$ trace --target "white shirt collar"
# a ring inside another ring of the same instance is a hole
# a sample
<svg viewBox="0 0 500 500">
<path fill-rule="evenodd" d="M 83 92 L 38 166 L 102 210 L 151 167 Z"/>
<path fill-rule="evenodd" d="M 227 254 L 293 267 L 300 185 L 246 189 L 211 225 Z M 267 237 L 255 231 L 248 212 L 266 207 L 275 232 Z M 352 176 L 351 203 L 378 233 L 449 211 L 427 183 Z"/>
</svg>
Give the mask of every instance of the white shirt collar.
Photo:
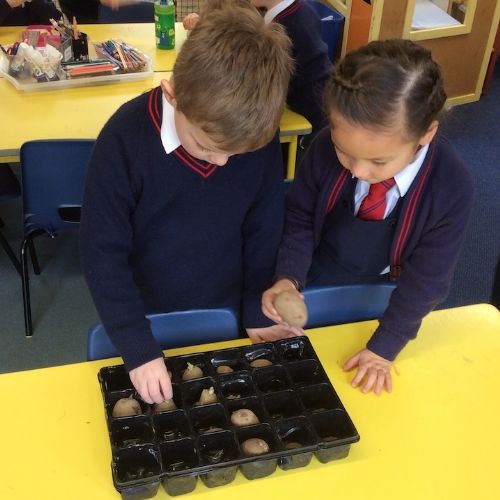
<svg viewBox="0 0 500 500">
<path fill-rule="evenodd" d="M 292 4 L 295 0 L 283 0 L 267 11 L 264 16 L 264 20 L 267 24 L 268 23 L 272 22 L 274 18 Z"/>
<path fill-rule="evenodd" d="M 415 156 L 414 160 L 409 164 L 400 172 L 394 176 L 401 198 L 406 194 L 412 183 L 419 171 L 425 159 L 427 152 L 429 148 L 429 143 L 420 149 Z"/>
<path fill-rule="evenodd" d="M 162 110 L 163 108 L 161 131 L 161 140 L 166 153 L 169 154 L 181 145 L 175 126 L 174 109 L 172 105 L 167 100 L 163 94 L 162 99 Z"/>
</svg>

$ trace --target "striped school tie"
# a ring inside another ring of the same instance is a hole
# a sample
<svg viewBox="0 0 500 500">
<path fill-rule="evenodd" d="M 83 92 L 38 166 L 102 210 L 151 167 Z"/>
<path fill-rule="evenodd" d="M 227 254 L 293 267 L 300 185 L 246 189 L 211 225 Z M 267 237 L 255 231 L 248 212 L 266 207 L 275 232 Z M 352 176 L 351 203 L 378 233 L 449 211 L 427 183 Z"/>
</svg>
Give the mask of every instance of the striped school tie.
<svg viewBox="0 0 500 500">
<path fill-rule="evenodd" d="M 357 217 L 363 220 L 370 220 L 370 221 L 383 219 L 386 207 L 386 194 L 389 189 L 395 185 L 394 177 L 381 182 L 372 184 L 370 186 L 368 194 L 363 200 L 358 211 Z"/>
</svg>

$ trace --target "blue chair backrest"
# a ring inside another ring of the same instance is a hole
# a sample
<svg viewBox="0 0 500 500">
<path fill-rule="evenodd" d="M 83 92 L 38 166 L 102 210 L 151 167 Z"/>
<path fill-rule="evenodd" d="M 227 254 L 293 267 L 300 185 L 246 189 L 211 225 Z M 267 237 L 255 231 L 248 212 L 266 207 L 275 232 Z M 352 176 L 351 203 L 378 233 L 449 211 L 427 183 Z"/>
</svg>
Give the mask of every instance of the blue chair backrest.
<svg viewBox="0 0 500 500">
<path fill-rule="evenodd" d="M 307 4 L 317 13 L 321 20 L 322 38 L 324 42 L 328 45 L 328 55 L 330 60 L 333 61 L 337 50 L 338 43 L 344 22 L 344 16 L 331 7 L 321 2 L 312 0 L 308 0 Z"/>
<path fill-rule="evenodd" d="M 98 12 L 98 23 L 112 24 L 115 23 L 149 23 L 154 21 L 154 3 L 145 1 L 119 7 L 116 11 L 99 3 Z M 154 29 L 151 35 L 154 38 Z"/>
<path fill-rule="evenodd" d="M 239 338 L 239 331 L 237 319 L 233 311 L 229 309 L 201 309 L 146 315 L 150 322 L 153 335 L 162 349 L 193 345 L 235 339 Z M 87 360 L 103 359 L 120 356 L 101 324 L 97 324 L 89 329 L 87 343 Z"/>
<path fill-rule="evenodd" d="M 95 140 L 67 140 L 51 140 L 29 141 L 22 145 L 20 153 L 22 177 L 23 214 L 25 235 L 37 230 L 43 230 L 53 235 L 60 230 L 73 228 L 78 226 L 86 171 Z"/>
<path fill-rule="evenodd" d="M 378 318 L 383 314 L 388 305 L 392 292 L 397 286 L 393 283 L 388 283 L 384 283 L 326 286 L 306 288 L 303 292 L 308 310 L 309 316 L 306 328 L 313 328 L 330 325 L 360 321 Z"/>
</svg>

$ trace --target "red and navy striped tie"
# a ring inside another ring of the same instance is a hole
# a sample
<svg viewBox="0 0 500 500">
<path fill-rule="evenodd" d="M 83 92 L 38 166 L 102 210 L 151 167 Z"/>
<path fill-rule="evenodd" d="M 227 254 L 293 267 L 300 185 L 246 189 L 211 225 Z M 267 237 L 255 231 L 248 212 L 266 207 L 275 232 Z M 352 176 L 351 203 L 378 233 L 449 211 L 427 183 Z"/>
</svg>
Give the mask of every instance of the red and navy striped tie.
<svg viewBox="0 0 500 500">
<path fill-rule="evenodd" d="M 384 218 L 386 206 L 386 194 L 389 189 L 395 185 L 394 177 L 381 182 L 372 184 L 370 186 L 368 194 L 363 200 L 358 211 L 357 216 L 363 220 L 380 220 Z"/>
</svg>

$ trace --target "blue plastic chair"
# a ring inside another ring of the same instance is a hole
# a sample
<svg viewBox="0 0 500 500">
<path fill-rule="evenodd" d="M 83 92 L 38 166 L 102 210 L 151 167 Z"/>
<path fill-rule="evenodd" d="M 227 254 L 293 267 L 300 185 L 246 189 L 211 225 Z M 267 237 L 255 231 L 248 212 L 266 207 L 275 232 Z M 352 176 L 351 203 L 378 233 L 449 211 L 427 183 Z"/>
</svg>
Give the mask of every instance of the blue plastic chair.
<svg viewBox="0 0 500 500">
<path fill-rule="evenodd" d="M 317 13 L 321 20 L 322 36 L 323 41 L 328 45 L 328 56 L 332 62 L 337 51 L 337 47 L 344 22 L 344 16 L 337 11 L 321 2 L 317 1 L 309 0 L 307 2 L 310 7 Z"/>
<path fill-rule="evenodd" d="M 305 288 L 303 292 L 308 310 L 309 316 L 306 328 L 313 328 L 330 325 L 368 320 L 379 318 L 384 312 L 388 305 L 392 292 L 397 287 L 395 283 L 385 283 L 341 285 Z"/>
<path fill-rule="evenodd" d="M 114 10 L 99 3 L 98 12 L 98 23 L 110 24 L 119 23 L 150 23 L 154 21 L 154 3 L 145 1 L 129 5 L 120 6 L 117 10 Z M 154 36 L 154 29 L 151 35 Z"/>
<path fill-rule="evenodd" d="M 201 309 L 146 315 L 151 324 L 152 332 L 159 345 L 163 349 L 236 339 L 239 337 L 239 332 L 237 319 L 233 311 L 229 309 Z M 87 343 L 87 360 L 102 359 L 119 356 L 118 352 L 109 338 L 102 324 L 97 324 L 89 329 Z"/>
<path fill-rule="evenodd" d="M 23 240 L 21 248 L 21 262 L 25 331 L 27 337 L 32 337 L 33 331 L 30 297 L 27 255 L 30 250 L 35 274 L 40 274 L 40 267 L 34 253 L 33 238 L 44 233 L 54 238 L 59 232 L 79 228 L 85 174 L 95 140 L 40 140 L 23 143 L 20 152 L 22 179 L 23 216 Z"/>
<path fill-rule="evenodd" d="M 18 180 L 8 164 L 0 165 L 0 203 L 6 202 L 21 196 L 21 189 Z M 21 276 L 21 267 L 19 261 L 16 256 L 9 243 L 1 231 L 0 232 L 0 244 L 4 249 L 7 255 L 18 272 Z M 4 221 L 0 218 L 0 228 L 4 227 Z"/>
</svg>

